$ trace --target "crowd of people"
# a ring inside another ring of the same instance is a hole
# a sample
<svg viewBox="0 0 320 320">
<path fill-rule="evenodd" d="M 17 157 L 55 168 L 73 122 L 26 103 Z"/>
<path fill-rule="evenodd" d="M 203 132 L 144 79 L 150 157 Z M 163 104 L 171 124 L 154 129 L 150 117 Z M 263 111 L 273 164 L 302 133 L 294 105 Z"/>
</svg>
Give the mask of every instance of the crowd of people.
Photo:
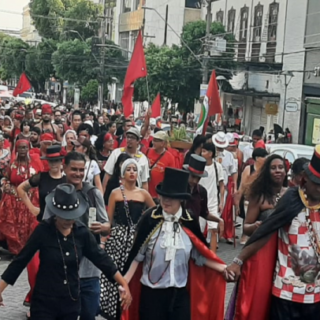
<svg viewBox="0 0 320 320">
<path fill-rule="evenodd" d="M 241 150 L 238 133 L 212 132 L 210 126 L 204 135 L 195 136 L 189 150 L 173 149 L 170 145 L 170 131 L 162 130 L 148 112 L 140 129 L 136 127 L 133 116 L 125 119 L 121 115 L 99 114 L 86 110 L 66 110 L 45 104 L 39 109 L 29 109 L 22 105 L 16 105 L 9 109 L 0 111 L 0 172 L 1 180 L 0 235 L 1 246 L 11 252 L 15 257 L 3 274 L 0 283 L 0 306 L 5 304 L 2 293 L 8 285 L 13 285 L 23 270 L 27 267 L 30 290 L 23 303 L 31 308 L 26 316 L 34 320 L 92 320 L 99 314 L 109 320 L 141 320 L 162 319 L 204 320 L 304 319 L 317 317 L 320 307 L 320 147 L 316 147 L 312 160 L 301 158 L 291 164 L 280 156 L 266 151 L 263 133 L 258 129 L 253 131 L 251 143 Z M 219 242 L 224 241 L 233 245 L 237 240 L 235 228 L 242 226 L 242 237 L 238 241 L 245 246 L 229 267 L 219 257 Z M 236 282 L 226 313 L 224 307 L 226 285 L 227 281 Z"/>
</svg>

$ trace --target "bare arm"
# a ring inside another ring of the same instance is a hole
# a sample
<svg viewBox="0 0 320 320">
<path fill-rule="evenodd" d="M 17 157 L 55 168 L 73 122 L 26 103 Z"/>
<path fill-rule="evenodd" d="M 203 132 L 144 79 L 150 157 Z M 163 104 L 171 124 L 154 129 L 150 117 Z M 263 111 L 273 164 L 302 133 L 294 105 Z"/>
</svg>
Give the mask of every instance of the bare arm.
<svg viewBox="0 0 320 320">
<path fill-rule="evenodd" d="M 222 273 L 225 270 L 227 266 L 225 264 L 221 264 L 209 259 L 206 259 L 205 263 L 203 264 L 206 266 L 212 269 Z"/>
<path fill-rule="evenodd" d="M 139 264 L 139 262 L 135 260 L 134 260 L 131 264 L 129 269 L 125 275 L 124 277 L 127 282 L 129 283 L 131 280 L 136 271 Z"/>
<path fill-rule="evenodd" d="M 254 199 L 249 199 L 249 203 L 247 212 L 246 217 L 244 223 L 244 232 L 247 236 L 251 236 L 256 229 L 258 228 L 261 223 L 257 221 L 260 211 L 260 201 L 259 197 Z"/>
<path fill-rule="evenodd" d="M 146 190 L 147 192 L 148 190 L 148 182 L 143 182 L 142 185 L 142 189 Z"/>
<path fill-rule="evenodd" d="M 56 124 L 52 125 L 54 126 L 57 139 L 58 143 L 59 142 L 58 144 L 61 144 L 62 138 L 59 128 Z"/>
<path fill-rule="evenodd" d="M 151 196 L 147 191 L 143 189 L 144 196 L 144 198 L 145 196 L 144 201 L 148 208 L 153 207 L 156 205 Z"/>
<path fill-rule="evenodd" d="M 237 191 L 237 187 L 238 173 L 237 172 L 233 174 L 232 175 L 232 176 L 234 184 L 234 193 L 238 192 Z"/>
<path fill-rule="evenodd" d="M 224 207 L 224 203 L 225 187 L 224 182 L 223 180 L 219 182 L 220 198 L 219 210 L 222 214 L 222 211 Z"/>
<path fill-rule="evenodd" d="M 105 173 L 104 178 L 102 184 L 102 188 L 103 194 L 105 193 L 108 182 L 111 176 L 107 173 Z"/>
<path fill-rule="evenodd" d="M 94 179 L 94 183 L 95 185 L 99 190 L 102 194 L 102 195 L 104 194 L 103 189 L 102 183 L 101 182 L 100 175 L 98 174 L 96 175 L 95 175 Z"/>
<path fill-rule="evenodd" d="M 108 203 L 108 216 L 110 225 L 112 225 L 113 218 L 115 209 L 116 200 L 116 196 L 115 191 L 117 190 L 113 190 L 110 195 Z"/>
<path fill-rule="evenodd" d="M 18 186 L 17 191 L 18 194 L 22 201 L 26 206 L 31 213 L 35 216 L 37 216 L 40 212 L 40 208 L 35 207 L 28 196 L 28 191 L 32 188 L 28 180 L 26 180 Z"/>
</svg>

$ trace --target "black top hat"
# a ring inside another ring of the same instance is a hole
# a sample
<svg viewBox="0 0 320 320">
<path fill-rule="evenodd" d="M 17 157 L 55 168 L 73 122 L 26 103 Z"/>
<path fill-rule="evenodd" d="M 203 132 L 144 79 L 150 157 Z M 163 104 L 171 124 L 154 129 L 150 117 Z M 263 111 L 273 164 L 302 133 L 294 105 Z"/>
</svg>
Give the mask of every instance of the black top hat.
<svg viewBox="0 0 320 320">
<path fill-rule="evenodd" d="M 185 171 L 177 169 L 171 168 L 165 168 L 164 180 L 156 188 L 156 192 L 160 195 L 169 198 L 186 200 L 190 198 L 191 194 L 187 192 L 189 174 Z"/>
<path fill-rule="evenodd" d="M 208 177 L 208 175 L 207 171 L 204 170 L 206 165 L 206 161 L 205 158 L 195 154 L 190 155 L 189 164 L 182 165 L 184 169 L 189 171 L 192 175 L 199 177 Z"/>
<path fill-rule="evenodd" d="M 61 146 L 57 145 L 53 145 L 53 146 L 48 147 L 46 151 L 46 155 L 40 158 L 43 160 L 59 160 L 64 158 L 63 154 L 62 156 L 61 153 Z"/>
<path fill-rule="evenodd" d="M 67 220 L 72 220 L 80 218 L 84 214 L 85 214 L 88 208 L 88 204 L 77 192 L 73 184 L 64 183 L 66 184 L 61 184 L 57 186 L 55 190 L 50 193 L 45 199 L 46 203 L 46 207 L 52 214 Z"/>
<path fill-rule="evenodd" d="M 313 183 L 320 184 L 320 145 L 315 146 L 315 150 L 312 158 L 310 163 L 306 163 L 303 167 L 307 175 Z"/>
</svg>

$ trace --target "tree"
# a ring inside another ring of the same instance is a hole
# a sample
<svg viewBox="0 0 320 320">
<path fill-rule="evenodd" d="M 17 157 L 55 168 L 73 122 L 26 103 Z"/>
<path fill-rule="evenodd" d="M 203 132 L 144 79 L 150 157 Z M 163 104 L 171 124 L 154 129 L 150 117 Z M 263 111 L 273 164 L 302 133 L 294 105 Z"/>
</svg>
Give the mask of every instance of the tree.
<svg viewBox="0 0 320 320">
<path fill-rule="evenodd" d="M 166 98 L 171 99 L 173 103 L 178 103 L 181 110 L 188 111 L 193 109 L 195 99 L 199 99 L 199 91 L 202 78 L 202 66 L 194 56 L 195 55 L 201 58 L 204 52 L 204 38 L 206 34 L 206 21 L 197 21 L 186 24 L 183 29 L 181 37 L 188 45 L 195 54 L 192 55 L 185 45 L 168 47 L 167 46 L 159 47 L 151 44 L 146 48 L 145 53 L 148 71 L 148 80 L 150 96 L 150 101 L 160 92 L 162 98 Z M 213 59 L 209 61 L 209 70 L 216 69 L 223 74 L 227 74 L 219 69 L 228 69 L 235 64 L 232 61 L 234 54 L 233 45 L 234 39 L 232 35 L 225 35 L 224 27 L 219 23 L 214 22 L 211 26 L 211 33 L 214 35 L 223 34 L 227 40 L 227 52 L 222 54 L 222 58 Z M 141 101 L 148 100 L 147 89 L 145 79 L 139 79 L 135 84 L 135 100 Z"/>
<path fill-rule="evenodd" d="M 13 37 L 2 37 L 1 43 L 0 50 L 1 79 L 5 80 L 16 77 L 19 77 L 24 70 L 25 72 L 25 61 L 29 46 L 28 44 L 24 42 L 20 39 Z"/>
<path fill-rule="evenodd" d="M 99 82 L 96 80 L 89 80 L 89 81 L 86 86 L 84 86 L 81 90 L 81 99 L 82 101 L 91 102 L 96 101 L 98 98 L 98 92 Z"/>
<path fill-rule="evenodd" d="M 87 39 L 87 42 L 77 39 L 70 41 L 65 41 L 58 44 L 57 49 L 52 56 L 52 63 L 57 77 L 67 80 L 71 83 L 76 83 L 80 85 L 85 85 L 92 79 L 97 79 L 102 82 L 102 77 L 106 83 L 110 83 L 112 78 L 115 77 L 121 80 L 123 79 L 127 63 L 122 56 L 120 48 L 111 41 L 106 41 L 106 44 L 112 47 L 105 50 L 100 50 L 100 53 L 94 55 L 92 51 L 92 39 Z M 103 77 L 101 72 L 101 55 L 105 53 L 105 72 Z"/>
<path fill-rule="evenodd" d="M 44 89 L 44 85 L 46 80 L 51 77 L 55 75 L 55 71 L 51 62 L 52 54 L 56 51 L 57 47 L 56 41 L 43 39 L 37 46 L 31 46 L 27 53 L 25 65 L 26 67 L 26 72 L 28 76 L 34 87 L 38 90 Z"/>
<path fill-rule="evenodd" d="M 76 30 L 83 38 L 87 38 L 97 34 L 100 26 L 99 18 L 102 14 L 102 7 L 88 0 L 32 0 L 30 6 L 31 12 L 31 16 L 38 31 L 41 37 L 45 38 L 59 40 L 68 30 Z M 75 33 L 68 32 L 68 37 L 63 39 L 73 39 L 79 36 Z"/>
</svg>

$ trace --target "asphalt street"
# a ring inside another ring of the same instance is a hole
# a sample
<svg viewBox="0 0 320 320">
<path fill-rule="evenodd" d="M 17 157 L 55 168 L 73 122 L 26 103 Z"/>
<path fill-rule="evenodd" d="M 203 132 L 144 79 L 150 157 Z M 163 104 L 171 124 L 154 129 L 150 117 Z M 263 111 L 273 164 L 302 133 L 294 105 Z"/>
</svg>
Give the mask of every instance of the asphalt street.
<svg viewBox="0 0 320 320">
<path fill-rule="evenodd" d="M 19 278 L 14 287 L 9 286 L 3 295 L 4 302 L 5 306 L 0 309 L 0 320 L 26 320 L 26 313 L 28 310 L 22 303 L 29 289 L 27 278 L 27 274 L 26 269 Z M 239 252 L 242 247 L 239 243 L 235 249 L 233 245 L 226 244 L 225 242 L 220 242 L 218 251 L 217 253 L 222 260 L 224 260 L 226 264 L 229 264 L 232 260 Z M 0 249 L 0 273 L 1 275 L 10 262 L 12 257 L 6 252 Z M 227 290 L 226 303 L 227 303 L 231 294 L 233 288 L 233 284 L 227 284 Z M 96 320 L 102 320 L 102 317 L 97 317 Z"/>
</svg>

